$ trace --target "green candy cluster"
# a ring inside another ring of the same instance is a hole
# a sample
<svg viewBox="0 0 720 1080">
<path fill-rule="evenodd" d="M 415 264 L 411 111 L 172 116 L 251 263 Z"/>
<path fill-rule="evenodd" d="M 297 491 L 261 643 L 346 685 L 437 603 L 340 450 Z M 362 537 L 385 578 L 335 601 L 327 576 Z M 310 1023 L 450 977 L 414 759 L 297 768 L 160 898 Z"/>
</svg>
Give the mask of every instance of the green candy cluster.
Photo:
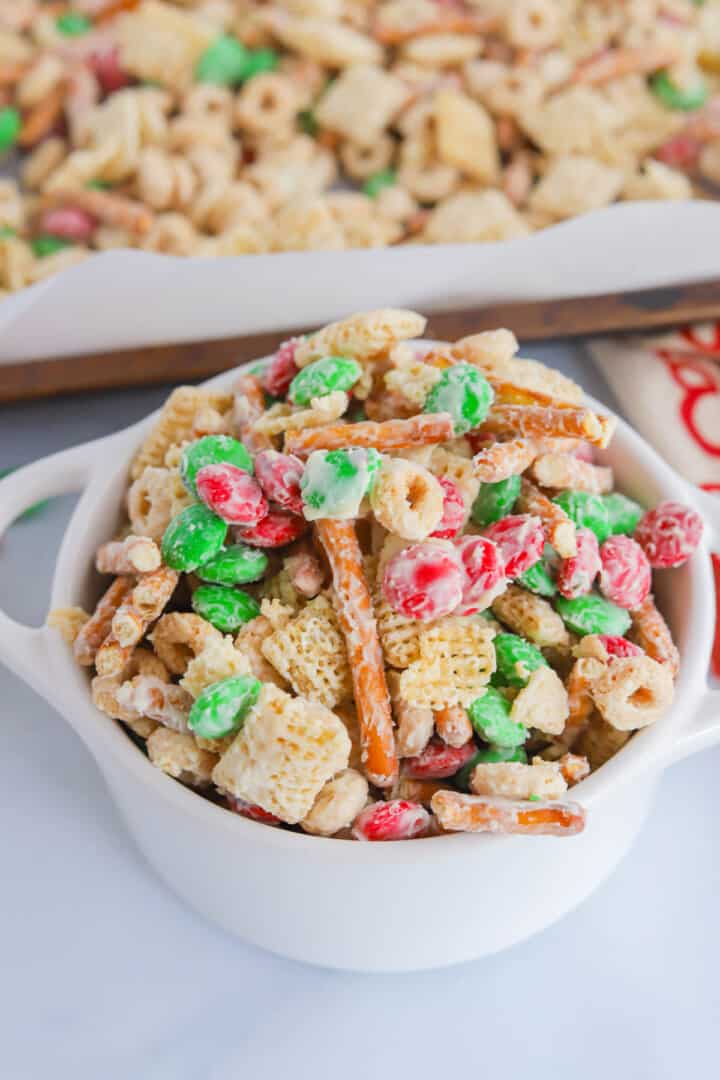
<svg viewBox="0 0 720 1080">
<path fill-rule="evenodd" d="M 309 456 L 300 483 L 305 518 L 309 520 L 324 518 L 356 518 L 362 500 L 369 490 L 381 463 L 381 457 L 377 450 L 371 449 L 352 448 L 347 450 L 315 451 Z"/>
<path fill-rule="evenodd" d="M 510 716 L 511 705 L 498 690 L 491 686 L 469 706 L 468 712 L 473 728 L 483 740 L 497 747 L 513 748 L 523 745 L 529 733 L 524 726 L 512 720 Z"/>
<path fill-rule="evenodd" d="M 288 400 L 297 405 L 307 405 L 315 398 L 325 396 L 336 390 L 349 391 L 363 373 L 360 365 L 353 359 L 342 357 L 326 357 L 313 362 L 303 369 L 293 378 L 288 391 Z"/>
<path fill-rule="evenodd" d="M 180 475 L 185 487 L 194 497 L 198 498 L 195 482 L 198 471 L 206 465 L 227 462 L 253 475 L 254 467 L 252 457 L 242 443 L 229 435 L 207 435 L 187 446 L 182 454 L 180 464 Z"/>
<path fill-rule="evenodd" d="M 494 641 L 497 669 L 496 675 L 501 679 L 500 685 L 507 685 L 520 688 L 525 687 L 532 672 L 542 666 L 547 666 L 547 661 L 541 652 L 534 646 L 520 636 L 510 633 L 502 633 L 495 636 Z"/>
<path fill-rule="evenodd" d="M 198 82 L 227 86 L 237 85 L 263 72 L 272 71 L 277 67 L 278 57 L 274 50 L 267 48 L 252 50 L 248 49 L 236 38 L 230 35 L 221 35 L 208 47 L 198 61 L 195 74 Z"/>
<path fill-rule="evenodd" d="M 371 198 L 376 198 L 384 188 L 395 186 L 397 180 L 396 173 L 393 169 L 388 168 L 379 171 L 373 174 L 364 181 L 362 188 L 364 194 Z"/>
<path fill-rule="evenodd" d="M 181 572 L 192 572 L 215 557 L 223 547 L 228 528 L 227 524 L 204 505 L 199 503 L 183 510 L 168 524 L 162 539 L 161 549 L 163 560 L 167 566 Z"/>
<path fill-rule="evenodd" d="M 11 106 L 0 108 L 0 153 L 11 149 L 15 144 L 19 135 L 22 124 L 20 113 L 17 109 Z"/>
<path fill-rule="evenodd" d="M 580 491 L 573 491 L 567 490 L 562 492 L 552 500 L 561 507 L 578 528 L 588 528 L 594 532 L 600 544 L 604 542 L 610 534 L 609 514 L 603 497 Z"/>
<path fill-rule="evenodd" d="M 483 483 L 473 505 L 471 514 L 473 522 L 480 526 L 487 526 L 499 520 L 511 512 L 520 492 L 521 480 L 520 476 L 514 475 L 504 480 L 493 483 Z"/>
<path fill-rule="evenodd" d="M 699 76 L 691 85 L 681 87 L 675 84 L 667 71 L 660 71 L 651 78 L 650 85 L 651 89 L 663 104 L 670 109 L 685 111 L 692 111 L 698 109 L 706 102 L 708 95 L 707 83 Z"/>
<path fill-rule="evenodd" d="M 68 11 L 57 17 L 55 24 L 59 32 L 68 37 L 77 37 L 88 33 L 92 26 L 91 20 L 82 13 L 74 11 Z"/>
<path fill-rule="evenodd" d="M 608 516 L 611 535 L 620 534 L 620 533 L 631 536 L 634 532 L 644 512 L 643 508 L 637 503 L 623 494 L 614 492 L 602 497 Z"/>
<path fill-rule="evenodd" d="M 255 599 L 240 590 L 214 584 L 207 584 L 195 589 L 192 598 L 193 610 L 223 633 L 234 633 L 245 623 L 257 617 L 260 613 L 260 607 Z"/>
<path fill-rule="evenodd" d="M 545 562 L 541 559 L 515 579 L 517 583 L 532 593 L 548 598 L 553 597 L 557 592 L 557 588 Z"/>
<path fill-rule="evenodd" d="M 191 708 L 188 720 L 189 727 L 196 735 L 209 739 L 219 739 L 239 730 L 248 712 L 258 700 L 262 686 L 261 681 L 251 676 L 242 675 L 229 678 L 213 684 L 205 689 L 198 697 Z"/>
<path fill-rule="evenodd" d="M 37 257 L 41 258 L 49 256 L 72 245 L 70 240 L 60 237 L 48 234 L 38 236 L 31 241 L 31 245 L 34 252 Z"/>
<path fill-rule="evenodd" d="M 196 573 L 201 580 L 217 585 L 230 586 L 257 581 L 262 577 L 268 566 L 269 561 L 267 556 L 262 550 L 242 544 L 236 544 L 222 549 L 212 558 L 197 568 Z"/>
<path fill-rule="evenodd" d="M 461 361 L 444 370 L 438 380 L 428 394 L 424 407 L 425 413 L 449 413 L 452 417 L 455 435 L 460 436 L 480 425 L 486 417 L 494 398 L 494 393 L 489 383 L 477 367 Z"/>
<path fill-rule="evenodd" d="M 570 600 L 559 596 L 555 602 L 556 609 L 569 629 L 580 636 L 591 634 L 606 634 L 616 636 L 624 636 L 631 624 L 631 618 L 628 611 L 616 605 L 598 594 L 593 593 Z"/>
</svg>

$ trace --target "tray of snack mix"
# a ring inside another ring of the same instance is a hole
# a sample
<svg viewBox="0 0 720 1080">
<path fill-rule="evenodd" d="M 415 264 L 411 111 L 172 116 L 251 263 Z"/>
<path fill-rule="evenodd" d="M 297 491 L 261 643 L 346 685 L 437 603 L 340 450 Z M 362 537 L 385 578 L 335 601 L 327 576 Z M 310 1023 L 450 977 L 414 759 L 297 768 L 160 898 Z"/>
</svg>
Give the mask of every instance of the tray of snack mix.
<svg viewBox="0 0 720 1080">
<path fill-rule="evenodd" d="M 712 200 L 720 175 L 720 1 L 652 0 L 642 4 L 537 0 L 395 0 L 357 5 L 350 0 L 288 0 L 277 4 L 216 0 L 76 0 L 72 3 L 0 0 L 0 152 L 8 164 L 0 188 L 0 362 L 169 342 L 210 339 L 301 325 L 382 303 L 450 309 L 510 299 L 538 300 L 701 280 L 717 273 L 714 244 L 720 209 Z"/>
<path fill-rule="evenodd" d="M 49 623 L 63 633 L 90 676 L 88 690 L 106 722 L 119 721 L 156 767 L 231 811 L 268 826 L 365 841 L 400 840 L 456 831 L 572 836 L 586 825 L 581 793 L 568 792 L 625 746 L 636 731 L 659 721 L 672 703 L 680 657 L 653 595 L 653 573 L 685 564 L 700 541 L 704 523 L 695 511 L 670 501 L 647 509 L 614 487 L 613 470 L 601 461 L 616 421 L 586 404 L 580 386 L 538 361 L 516 358 L 517 343 L 509 330 L 484 331 L 448 345 L 419 342 L 426 320 L 412 311 L 387 309 L 357 315 L 282 344 L 271 358 L 238 375 L 231 390 L 179 387 L 172 393 L 129 465 L 124 526 L 99 547 L 94 565 L 107 582 L 92 614 L 75 607 L 50 612 Z"/>
</svg>

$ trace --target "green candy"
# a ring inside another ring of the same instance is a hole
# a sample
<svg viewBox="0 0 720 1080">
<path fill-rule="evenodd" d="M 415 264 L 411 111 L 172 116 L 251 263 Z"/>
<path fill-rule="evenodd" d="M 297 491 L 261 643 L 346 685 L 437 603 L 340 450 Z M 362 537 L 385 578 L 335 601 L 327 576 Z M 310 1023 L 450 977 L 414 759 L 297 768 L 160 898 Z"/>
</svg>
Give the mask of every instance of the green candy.
<svg viewBox="0 0 720 1080">
<path fill-rule="evenodd" d="M 64 36 L 75 37 L 84 35 L 91 29 L 92 25 L 91 20 L 81 13 L 77 12 L 69 11 L 57 17 L 55 24 L 57 28 Z"/>
<path fill-rule="evenodd" d="M 397 177 L 394 170 L 389 168 L 378 171 L 366 179 L 362 186 L 363 192 L 371 198 L 376 198 L 384 188 L 395 186 Z"/>
<path fill-rule="evenodd" d="M 22 125 L 21 116 L 18 110 L 13 107 L 9 106 L 0 109 L 0 153 L 13 147 L 17 140 Z"/>
<path fill-rule="evenodd" d="M 644 512 L 643 508 L 637 503 L 621 493 L 611 493 L 602 497 L 607 512 L 611 534 L 621 534 L 629 535 L 633 534 Z"/>
<path fill-rule="evenodd" d="M 518 576 L 515 581 L 530 592 L 549 598 L 556 594 L 557 589 L 544 561 L 540 560 L 527 570 Z"/>
<path fill-rule="evenodd" d="M 192 598 L 193 611 L 224 633 L 234 633 L 242 625 L 257 617 L 260 613 L 260 607 L 256 600 L 242 591 L 214 584 L 202 585 L 194 591 Z"/>
<path fill-rule="evenodd" d="M 249 79 L 254 77 L 259 74 L 275 70 L 278 64 L 278 55 L 275 50 L 268 48 L 258 48 L 260 49 L 250 50 L 247 56 L 245 74 L 244 78 Z"/>
<path fill-rule="evenodd" d="M 540 651 L 520 636 L 509 633 L 502 633 L 495 636 L 494 640 L 497 668 L 497 672 L 506 685 L 521 688 L 526 686 L 532 672 L 543 666 L 547 666 L 547 662 Z"/>
<path fill-rule="evenodd" d="M 478 764 L 512 762 L 527 763 L 527 755 L 523 747 L 511 748 L 505 747 L 491 746 L 480 750 L 452 777 L 454 785 L 463 790 L 468 791 L 472 772 Z"/>
<path fill-rule="evenodd" d="M 459 436 L 479 426 L 486 417 L 494 397 L 494 393 L 490 385 L 477 367 L 464 362 L 460 362 L 444 370 L 428 395 L 424 407 L 426 413 L 449 413 L 452 417 L 455 435 Z"/>
<path fill-rule="evenodd" d="M 220 739 L 240 729 L 247 713 L 258 700 L 262 686 L 260 681 L 252 676 L 245 675 L 228 678 L 205 688 L 195 701 L 190 711 L 188 721 L 189 726 L 196 735 L 210 739 Z"/>
<path fill-rule="evenodd" d="M 497 689 L 489 686 L 483 695 L 475 700 L 469 707 L 468 712 L 473 727 L 483 740 L 499 747 L 513 748 L 522 745 L 529 734 L 524 726 L 512 720 L 510 716 L 511 705 Z"/>
<path fill-rule="evenodd" d="M 352 518 L 357 516 L 362 500 L 369 490 L 381 463 L 381 455 L 374 449 L 351 448 L 346 450 L 316 451 L 310 454 L 301 478 L 300 485 L 303 502 L 304 516 L 310 521 L 322 518 Z"/>
<path fill-rule="evenodd" d="M 569 629 L 581 636 L 588 634 L 607 634 L 615 636 L 624 636 L 631 623 L 631 618 L 629 612 L 597 594 L 591 594 L 573 599 L 558 597 L 555 602 L 556 609 Z"/>
<path fill-rule="evenodd" d="M 353 359 L 342 357 L 327 357 L 313 362 L 303 369 L 295 376 L 290 384 L 288 395 L 289 400 L 296 405 L 308 405 L 313 398 L 321 397 L 338 390 L 347 391 L 355 384 L 362 374 L 361 366 Z"/>
<path fill-rule="evenodd" d="M 197 569 L 197 575 L 201 580 L 218 585 L 229 586 L 256 581 L 262 577 L 268 565 L 268 557 L 262 550 L 241 544 L 237 544 L 223 549 L 216 555 Z"/>
<path fill-rule="evenodd" d="M 90 179 L 85 185 L 85 187 L 91 190 L 95 190 L 104 191 L 111 190 L 112 186 L 110 182 L 99 179 Z"/>
<path fill-rule="evenodd" d="M 228 528 L 227 524 L 203 504 L 197 504 L 186 508 L 171 520 L 164 533 L 161 546 L 163 560 L 170 568 L 183 572 L 192 572 L 217 555 L 223 546 Z"/>
<path fill-rule="evenodd" d="M 196 80 L 200 82 L 229 86 L 241 83 L 247 76 L 250 59 L 247 49 L 240 41 L 229 35 L 221 35 L 207 48 L 198 61 L 195 73 Z"/>
<path fill-rule="evenodd" d="M 244 445 L 233 437 L 226 435 L 208 435 L 187 446 L 182 453 L 180 464 L 180 475 L 185 486 L 190 493 L 197 497 L 195 482 L 198 471 L 206 465 L 228 462 L 251 474 L 254 472 L 253 460 Z"/>
<path fill-rule="evenodd" d="M 520 493 L 521 479 L 519 475 L 513 475 L 504 480 L 494 483 L 483 483 L 473 505 L 471 514 L 473 522 L 480 526 L 485 526 L 497 521 L 510 513 Z"/>
<path fill-rule="evenodd" d="M 0 228 L 0 239 L 4 239 L 16 237 L 17 233 L 15 229 L 7 225 L 2 225 Z"/>
<path fill-rule="evenodd" d="M 598 540 L 602 544 L 610 534 L 610 527 L 608 511 L 602 497 L 580 491 L 563 491 L 552 500 L 561 507 L 578 528 L 588 528 L 594 532 Z"/>
<path fill-rule="evenodd" d="M 680 87 L 673 83 L 667 71 L 660 71 L 650 79 L 651 89 L 666 107 L 673 109 L 685 111 L 692 111 L 701 107 L 707 99 L 708 93 L 707 85 L 700 76 L 692 85 L 685 87 Z"/>
<path fill-rule="evenodd" d="M 35 255 L 41 258 L 49 256 L 72 245 L 70 241 L 64 238 L 51 235 L 41 235 L 30 242 Z"/>
</svg>

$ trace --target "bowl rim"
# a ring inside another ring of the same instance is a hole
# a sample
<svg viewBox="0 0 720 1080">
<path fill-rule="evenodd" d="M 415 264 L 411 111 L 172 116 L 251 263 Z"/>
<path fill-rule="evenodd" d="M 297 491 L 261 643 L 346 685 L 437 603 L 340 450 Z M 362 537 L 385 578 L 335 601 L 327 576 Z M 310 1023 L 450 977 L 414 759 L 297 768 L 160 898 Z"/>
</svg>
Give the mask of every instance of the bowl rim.
<svg viewBox="0 0 720 1080">
<path fill-rule="evenodd" d="M 98 723 L 98 717 L 108 720 L 92 703 L 85 669 L 79 667 L 61 636 L 45 625 L 39 632 L 43 637 L 55 689 L 60 675 L 65 692 L 49 699 L 90 749 L 103 773 L 103 755 L 107 753 L 149 792 L 210 826 L 234 830 L 235 838 L 268 851 L 291 849 L 305 856 L 314 851 L 318 859 L 330 852 L 333 859 L 413 859 L 414 845 L 349 843 L 345 840 L 271 828 L 231 812 L 155 768 L 117 721 Z M 689 566 L 692 616 L 687 637 L 693 641 L 681 653 L 682 663 L 673 706 L 661 720 L 637 733 L 615 756 L 571 790 L 584 808 L 590 808 L 639 772 L 667 766 L 661 751 L 679 740 L 705 694 L 713 625 L 712 578 L 708 548 L 708 529 Z M 136 423 L 93 443 L 96 460 L 89 480 L 67 524 L 59 550 L 51 590 L 51 609 L 77 603 L 73 583 L 88 570 L 74 551 L 88 510 L 99 501 L 126 470 L 130 455 L 160 413 L 160 407 Z M 616 416 L 617 426 L 614 438 L 623 444 L 622 451 L 655 478 L 662 498 L 683 501 L 705 516 L 693 490 L 628 423 L 590 395 L 584 395 L 588 406 Z M 433 845 L 433 855 L 451 857 L 464 844 L 536 841 L 553 838 L 495 836 L 491 834 L 455 833 L 422 838 L 423 845 Z M 225 388 L 241 373 L 270 359 L 264 356 L 201 382 L 200 387 Z M 412 343 L 430 346 L 440 343 L 425 340 Z M 114 469 L 108 469 L 107 457 L 113 460 Z"/>
</svg>

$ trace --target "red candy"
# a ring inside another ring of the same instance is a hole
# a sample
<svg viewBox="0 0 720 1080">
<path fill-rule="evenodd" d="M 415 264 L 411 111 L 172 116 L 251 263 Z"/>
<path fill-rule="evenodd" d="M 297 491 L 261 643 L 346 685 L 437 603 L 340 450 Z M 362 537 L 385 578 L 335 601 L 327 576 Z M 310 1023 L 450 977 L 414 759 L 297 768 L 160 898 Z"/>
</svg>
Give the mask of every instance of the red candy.
<svg viewBox="0 0 720 1080">
<path fill-rule="evenodd" d="M 688 560 L 698 546 L 703 530 L 703 523 L 701 518 L 695 511 L 680 504 L 668 501 L 660 504 L 653 510 L 646 512 L 638 524 L 634 537 L 643 549 L 652 568 L 666 568 L 680 566 Z"/>
<path fill-rule="evenodd" d="M 205 465 L 197 472 L 196 485 L 199 496 L 212 511 L 229 524 L 254 526 L 267 516 L 269 507 L 261 488 L 249 473 L 228 462 Z"/>
<path fill-rule="evenodd" d="M 578 529 L 576 533 L 577 551 L 576 555 L 560 561 L 557 573 L 557 584 L 558 590 L 563 597 L 570 599 L 584 595 L 590 592 L 594 581 L 601 569 L 601 562 L 597 537 L 590 529 Z"/>
<path fill-rule="evenodd" d="M 421 804 L 399 799 L 387 802 L 377 802 L 368 806 L 358 815 L 353 824 L 352 831 L 355 838 L 359 840 L 376 841 L 391 841 L 412 839 L 427 833 L 431 820 L 429 814 Z"/>
<path fill-rule="evenodd" d="M 486 528 L 484 535 L 499 546 L 505 574 L 509 578 L 514 578 L 523 573 L 541 559 L 545 541 L 542 523 L 538 517 L 527 515 L 508 515 Z"/>
<path fill-rule="evenodd" d="M 700 140 L 688 134 L 681 132 L 670 138 L 655 151 L 655 156 L 666 165 L 683 170 L 690 170 L 695 168 L 701 153 L 703 144 Z"/>
<path fill-rule="evenodd" d="M 500 550 L 494 542 L 486 537 L 471 535 L 460 538 L 455 544 L 459 553 L 465 577 L 460 605 L 455 613 L 459 615 L 471 615 L 487 608 L 505 579 L 502 557 Z"/>
<path fill-rule="evenodd" d="M 280 398 L 285 396 L 293 379 L 299 370 L 295 362 L 295 352 L 302 339 L 295 337 L 282 343 L 265 370 L 262 376 L 262 384 L 267 393 L 276 398 Z"/>
<path fill-rule="evenodd" d="M 438 480 L 444 491 L 443 515 L 439 524 L 435 531 L 429 535 L 434 538 L 451 539 L 460 531 L 464 522 L 466 513 L 465 502 L 458 486 L 455 482 L 447 478 L 439 477 Z"/>
<path fill-rule="evenodd" d="M 118 47 L 114 45 L 107 45 L 96 49 L 90 56 L 88 63 L 105 93 L 109 94 L 130 85 L 132 79 L 125 70 L 121 67 Z"/>
<path fill-rule="evenodd" d="M 78 243 L 84 243 L 89 240 L 95 230 L 96 224 L 95 220 L 84 211 L 73 207 L 63 207 L 45 211 L 41 217 L 39 231 L 43 233 Z"/>
<path fill-rule="evenodd" d="M 646 554 L 637 542 L 626 535 L 620 534 L 609 537 L 600 548 L 600 559 L 602 566 L 599 583 L 600 590 L 605 597 L 621 607 L 631 610 L 638 608 L 649 594 L 651 587 L 651 569 Z"/>
<path fill-rule="evenodd" d="M 478 751 L 475 743 L 471 740 L 463 746 L 454 748 L 437 739 L 432 739 L 420 755 L 406 759 L 403 763 L 405 775 L 418 779 L 437 779 L 451 777 Z"/>
<path fill-rule="evenodd" d="M 294 455 L 280 453 L 274 450 L 264 450 L 257 454 L 254 461 L 256 478 L 267 498 L 295 514 L 302 515 L 303 507 L 300 489 L 300 481 L 304 467 L 302 461 Z"/>
<path fill-rule="evenodd" d="M 643 655 L 643 650 L 636 644 L 621 636 L 600 634 L 598 638 L 602 643 L 610 658 L 625 658 Z"/>
<path fill-rule="evenodd" d="M 384 595 L 392 609 L 407 618 L 430 620 L 449 614 L 458 606 L 462 597 L 464 576 L 457 555 L 440 544 L 430 541 L 413 545 L 400 552 L 389 561 L 385 570 L 382 587 Z"/>
<path fill-rule="evenodd" d="M 232 811 L 252 820 L 268 825 L 278 825 L 282 824 L 281 820 L 273 814 L 265 810 L 259 805 L 250 803 L 231 795 L 226 796 L 229 807 Z"/>
<path fill-rule="evenodd" d="M 298 539 L 307 529 L 307 522 L 299 516 L 282 511 L 271 510 L 257 525 L 236 528 L 235 535 L 237 540 L 253 546 L 264 548 L 274 548 L 284 546 Z"/>
</svg>

